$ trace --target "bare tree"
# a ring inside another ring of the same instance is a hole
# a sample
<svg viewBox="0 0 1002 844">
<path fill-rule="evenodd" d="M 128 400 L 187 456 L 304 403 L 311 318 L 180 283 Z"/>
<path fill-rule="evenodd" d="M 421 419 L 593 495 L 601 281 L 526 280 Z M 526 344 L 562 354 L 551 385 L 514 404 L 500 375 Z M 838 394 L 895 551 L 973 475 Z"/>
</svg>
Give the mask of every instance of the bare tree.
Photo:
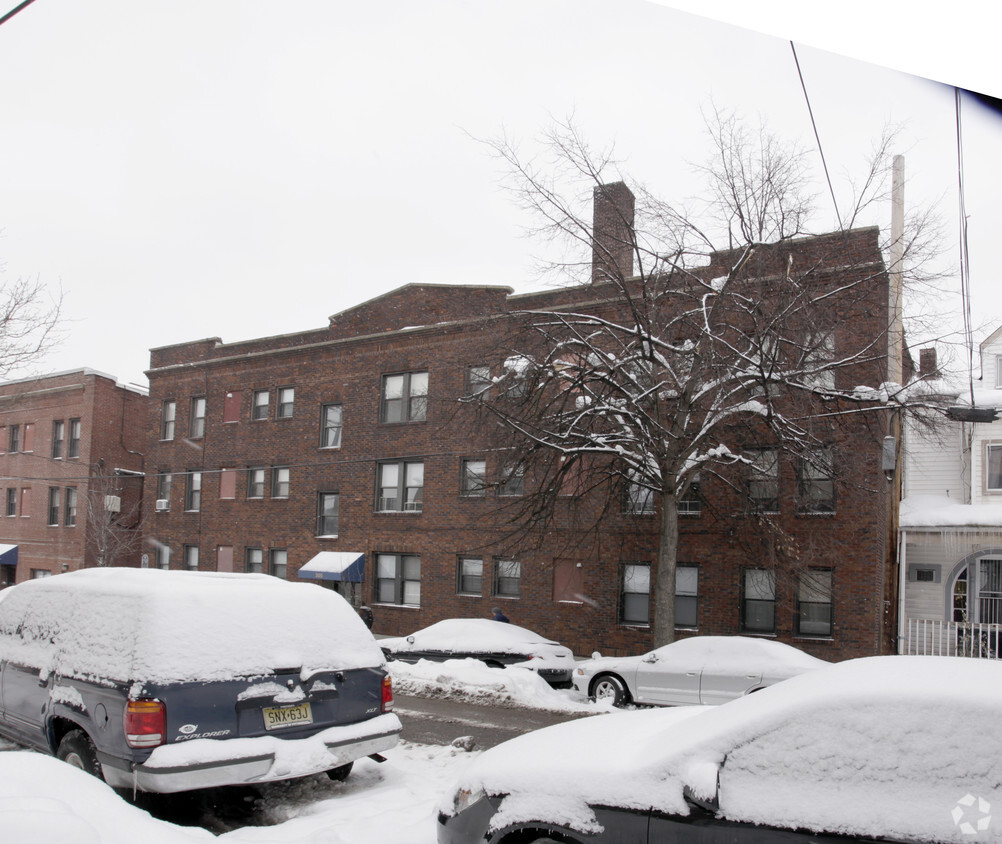
<svg viewBox="0 0 1002 844">
<path fill-rule="evenodd" d="M 55 296 L 39 280 L 19 279 L 12 283 L 0 284 L 0 378 L 6 378 L 17 371 L 40 361 L 60 340 L 59 328 L 61 316 L 62 292 Z"/>
<path fill-rule="evenodd" d="M 589 292 L 558 308 L 519 314 L 511 353 L 496 387 L 470 399 L 499 422 L 513 467 L 533 478 L 514 518 L 525 532 L 544 537 L 568 492 L 600 500 L 596 520 L 611 509 L 652 508 L 660 518 L 653 591 L 655 646 L 674 640 L 675 576 L 679 543 L 679 501 L 691 495 L 694 480 L 714 473 L 747 499 L 760 535 L 774 556 L 796 561 L 797 546 L 766 514 L 764 484 L 780 452 L 799 462 L 803 476 L 821 482 L 803 493 L 809 498 L 835 478 L 839 462 L 830 447 L 840 425 L 873 424 L 876 437 L 883 434 L 887 411 L 901 404 L 884 386 L 888 345 L 888 287 L 874 228 L 807 238 L 813 203 L 806 184 L 804 157 L 761 130 L 753 139 L 731 118 L 718 115 L 710 126 L 716 156 L 706 167 L 713 206 L 730 239 L 725 249 L 715 249 L 712 233 L 696 224 L 693 215 L 638 189 L 635 196 L 622 182 L 607 183 L 612 154 L 593 152 L 572 125 L 557 126 L 549 135 L 550 169 L 540 170 L 504 138 L 491 145 L 507 166 L 516 200 L 540 219 L 539 234 L 576 243 L 591 251 Z M 850 219 L 883 190 L 879 162 L 872 163 Z M 589 186 L 595 199 L 593 221 L 572 190 L 570 199 L 556 187 L 569 176 Z"/>
<path fill-rule="evenodd" d="M 98 464 L 91 473 L 84 498 L 87 516 L 87 563 L 98 566 L 115 566 L 133 564 L 140 553 L 142 534 L 142 478 L 140 474 L 130 472 L 124 475 L 119 471 L 107 469 L 103 464 Z"/>
</svg>

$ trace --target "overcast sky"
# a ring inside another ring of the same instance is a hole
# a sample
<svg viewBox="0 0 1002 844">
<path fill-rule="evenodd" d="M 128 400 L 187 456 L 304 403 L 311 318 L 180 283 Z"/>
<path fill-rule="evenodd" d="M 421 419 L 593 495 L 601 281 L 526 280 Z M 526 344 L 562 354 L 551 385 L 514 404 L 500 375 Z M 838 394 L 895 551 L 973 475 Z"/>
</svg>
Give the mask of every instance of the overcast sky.
<svg viewBox="0 0 1002 844">
<path fill-rule="evenodd" d="M 409 282 L 500 284 L 524 291 L 540 287 L 534 266 L 546 247 L 522 236 L 526 219 L 499 187 L 500 167 L 477 140 L 505 132 L 528 145 L 553 121 L 571 116 L 598 147 L 614 143 L 624 175 L 679 203 L 700 189 L 690 165 L 707 157 L 702 114 L 713 102 L 814 150 L 815 140 L 789 43 L 793 37 L 836 192 L 844 172 L 858 172 L 886 122 L 904 123 L 900 152 L 906 156 L 907 203 L 938 202 L 947 228 L 950 263 L 957 262 L 958 201 L 953 84 L 1002 94 L 989 74 L 989 20 L 963 2 L 950 4 L 953 19 L 908 20 L 905 30 L 883 30 L 866 3 L 851 1 L 840 7 L 837 21 L 799 19 L 790 10 L 812 4 L 775 3 L 781 17 L 748 19 L 747 5 L 707 0 L 663 4 L 638 0 L 289 0 L 176 0 L 161 4 L 126 0 L 37 0 L 0 28 L 0 282 L 31 276 L 65 292 L 66 340 L 38 369 L 44 372 L 90 367 L 145 386 L 150 348 L 212 336 L 227 342 L 322 327 L 333 313 Z M 971 102 L 963 110 L 973 309 L 980 325 L 1002 325 L 997 239 L 1002 227 L 999 119 Z M 699 8 L 758 30 L 698 17 L 669 6 Z M 960 285 L 949 279 L 943 309 L 957 309 Z M 844 26 L 874 38 L 844 36 Z M 934 76 L 936 83 L 896 68 Z"/>
</svg>

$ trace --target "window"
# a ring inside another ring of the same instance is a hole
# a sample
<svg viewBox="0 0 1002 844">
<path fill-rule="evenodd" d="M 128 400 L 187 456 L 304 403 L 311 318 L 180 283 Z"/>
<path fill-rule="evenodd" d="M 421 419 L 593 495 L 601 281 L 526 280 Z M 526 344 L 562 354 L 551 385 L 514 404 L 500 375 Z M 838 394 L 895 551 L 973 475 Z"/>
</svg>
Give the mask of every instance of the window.
<svg viewBox="0 0 1002 844">
<path fill-rule="evenodd" d="M 825 391 L 835 390 L 835 371 L 833 367 L 835 360 L 835 346 L 834 337 L 829 333 L 812 332 L 807 337 L 802 362 L 804 373 L 804 383 L 816 390 Z"/>
<path fill-rule="evenodd" d="M 743 596 L 742 629 L 749 632 L 770 633 L 775 632 L 775 574 L 771 571 L 760 569 L 746 569 L 743 574 Z"/>
<path fill-rule="evenodd" d="M 68 458 L 77 458 L 80 456 L 81 426 L 81 419 L 69 419 L 69 433 Z"/>
<path fill-rule="evenodd" d="M 247 470 L 247 498 L 251 499 L 258 498 L 263 498 L 265 493 L 266 471 L 266 467 L 249 467 Z"/>
<path fill-rule="evenodd" d="M 219 478 L 220 499 L 235 499 L 236 495 L 236 470 L 232 468 L 221 468 Z"/>
<path fill-rule="evenodd" d="M 52 576 L 52 571 L 47 569 L 34 569 L 34 568 L 30 570 L 30 575 L 31 579 L 40 579 Z"/>
<path fill-rule="evenodd" d="M 322 406 L 320 448 L 337 448 L 341 447 L 342 425 L 342 406 L 338 404 L 330 404 Z"/>
<path fill-rule="evenodd" d="M 486 461 L 482 459 L 462 459 L 461 495 L 468 497 L 484 497 L 486 493 Z"/>
<path fill-rule="evenodd" d="M 25 423 L 24 426 L 22 448 L 23 452 L 33 452 L 34 425 L 31 423 Z"/>
<path fill-rule="evenodd" d="M 203 397 L 194 397 L 191 401 L 191 408 L 189 424 L 189 434 L 190 438 L 195 439 L 203 438 L 205 431 L 206 399 Z"/>
<path fill-rule="evenodd" d="M 654 512 L 654 491 L 639 480 L 637 474 L 631 472 L 626 484 L 623 509 L 625 513 L 640 514 L 650 514 Z"/>
<path fill-rule="evenodd" d="M 21 517 L 26 518 L 30 517 L 31 503 L 31 487 L 21 488 Z"/>
<path fill-rule="evenodd" d="M 155 544 L 155 560 L 156 566 L 160 569 L 167 570 L 170 566 L 170 548 L 167 544 L 160 543 Z"/>
<path fill-rule="evenodd" d="M 176 402 L 173 400 L 167 400 L 162 403 L 161 424 L 161 440 L 167 441 L 175 438 Z"/>
<path fill-rule="evenodd" d="M 553 579 L 553 601 L 558 602 L 566 602 L 581 603 L 584 595 L 584 571 L 583 564 L 574 560 L 559 560 L 554 562 Z"/>
<path fill-rule="evenodd" d="M 245 571 L 249 573 L 263 573 L 263 550 L 260 548 L 247 548 L 245 551 Z"/>
<path fill-rule="evenodd" d="M 620 605 L 620 621 L 625 624 L 636 624 L 645 625 L 649 624 L 651 569 L 650 564 L 627 564 L 622 566 L 621 600 Z"/>
<path fill-rule="evenodd" d="M 48 505 L 48 519 L 47 524 L 51 526 L 58 526 L 61 504 L 60 488 L 49 488 Z"/>
<path fill-rule="evenodd" d="M 292 418 L 294 410 L 294 387 L 283 387 L 278 390 L 277 397 L 277 419 Z"/>
<path fill-rule="evenodd" d="M 506 497 L 514 497 L 523 495 L 524 487 L 524 470 L 522 466 L 516 466 L 512 467 L 507 467 L 502 470 L 500 484 L 498 490 L 498 495 Z"/>
<path fill-rule="evenodd" d="M 197 570 L 199 565 L 199 550 L 198 546 L 190 545 L 185 545 L 183 549 L 184 563 L 186 570 Z"/>
<path fill-rule="evenodd" d="M 796 608 L 796 635 L 807 636 L 830 637 L 833 631 L 832 618 L 833 603 L 832 598 L 832 570 L 813 569 L 799 575 Z"/>
<path fill-rule="evenodd" d="M 749 502 L 752 509 L 764 512 L 777 512 L 779 508 L 779 467 L 777 451 L 773 449 L 759 449 L 746 452 L 745 456 L 749 462 L 747 486 Z"/>
<path fill-rule="evenodd" d="M 186 474 L 186 478 L 187 484 L 185 494 L 185 507 L 186 511 L 199 511 L 200 509 L 202 478 L 202 472 L 189 470 Z"/>
<path fill-rule="evenodd" d="M 526 393 L 526 376 L 531 363 L 529 358 L 523 355 L 516 355 L 507 358 L 503 363 L 503 372 L 504 384 L 507 396 L 514 398 L 523 397 Z"/>
<path fill-rule="evenodd" d="M 157 489 L 155 510 L 168 511 L 170 508 L 170 503 L 172 480 L 172 474 L 169 472 L 160 472 L 157 476 Z"/>
<path fill-rule="evenodd" d="M 242 402 L 242 391 L 230 391 L 225 394 L 223 410 L 223 423 L 235 423 L 239 422 Z"/>
<path fill-rule="evenodd" d="M 253 400 L 251 416 L 253 420 L 263 420 L 268 418 L 270 402 L 270 393 L 266 390 L 255 390 L 253 394 Z"/>
<path fill-rule="evenodd" d="M 700 480 L 700 474 L 697 472 L 690 481 L 685 492 L 677 501 L 677 511 L 679 515 L 693 516 L 697 516 L 701 515 L 702 507 L 702 500 Z"/>
<path fill-rule="evenodd" d="M 400 462 L 378 464 L 379 477 L 377 510 L 381 512 L 397 512 L 402 511 L 417 512 L 422 510 L 423 488 L 423 462 Z"/>
<path fill-rule="evenodd" d="M 466 372 L 465 389 L 467 396 L 479 396 L 483 394 L 490 388 L 491 384 L 490 369 L 488 365 L 475 365 L 467 368 Z"/>
<path fill-rule="evenodd" d="M 330 492 L 320 492 L 318 498 L 317 536 L 336 536 L 339 531 L 339 494 Z"/>
<path fill-rule="evenodd" d="M 461 557 L 458 562 L 457 579 L 457 590 L 459 594 L 482 596 L 483 566 L 483 559 L 478 557 Z"/>
<path fill-rule="evenodd" d="M 76 526 L 78 497 L 76 487 L 68 487 L 66 491 L 64 524 L 69 527 Z"/>
<path fill-rule="evenodd" d="M 383 376 L 380 422 L 386 423 L 425 421 L 427 413 L 428 372 L 410 372 Z"/>
<path fill-rule="evenodd" d="M 986 463 L 987 468 L 986 475 L 986 490 L 990 492 L 1002 492 L 1002 444 L 987 444 Z"/>
<path fill-rule="evenodd" d="M 419 556 L 402 554 L 376 554 L 376 600 L 381 603 L 413 605 L 420 606 L 420 589 L 421 561 Z"/>
<path fill-rule="evenodd" d="M 494 582 L 494 595 L 500 597 L 519 597 L 520 591 L 520 562 L 515 560 L 499 559 L 495 561 Z"/>
<path fill-rule="evenodd" d="M 675 612 L 675 626 L 681 628 L 698 628 L 698 581 L 699 567 L 692 565 L 678 565 L 676 569 Z"/>
<path fill-rule="evenodd" d="M 16 516 L 17 502 L 17 488 L 7 488 L 6 493 L 6 516 Z"/>
<path fill-rule="evenodd" d="M 285 579 L 287 574 L 287 551 L 284 549 L 271 549 L 269 553 L 269 574 L 275 577 Z"/>
<path fill-rule="evenodd" d="M 1002 389 L 1002 355 L 995 355 L 995 385 L 996 389 Z"/>
<path fill-rule="evenodd" d="M 53 459 L 61 459 L 63 455 L 63 451 L 65 435 L 65 422 L 62 420 L 56 420 L 53 422 L 52 445 L 51 455 Z"/>
<path fill-rule="evenodd" d="M 9 444 L 8 451 L 11 453 L 16 453 L 20 451 L 20 425 L 9 425 Z"/>
<path fill-rule="evenodd" d="M 271 497 L 285 499 L 289 497 L 290 487 L 290 467 L 278 466 L 271 469 Z"/>
<path fill-rule="evenodd" d="M 798 513 L 830 514 L 835 512 L 835 488 L 831 449 L 822 449 L 798 461 Z"/>
</svg>

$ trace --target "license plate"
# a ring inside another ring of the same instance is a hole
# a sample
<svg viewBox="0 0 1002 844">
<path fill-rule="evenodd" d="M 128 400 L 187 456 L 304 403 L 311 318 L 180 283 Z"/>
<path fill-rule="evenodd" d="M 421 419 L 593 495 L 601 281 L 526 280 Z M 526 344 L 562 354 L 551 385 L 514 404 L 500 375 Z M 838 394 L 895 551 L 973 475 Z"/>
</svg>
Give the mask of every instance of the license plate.
<svg viewBox="0 0 1002 844">
<path fill-rule="evenodd" d="M 266 729 L 271 730 L 296 725 L 309 724 L 313 723 L 311 708 L 309 702 L 292 707 L 274 708 L 266 708 L 262 709 Z"/>
</svg>

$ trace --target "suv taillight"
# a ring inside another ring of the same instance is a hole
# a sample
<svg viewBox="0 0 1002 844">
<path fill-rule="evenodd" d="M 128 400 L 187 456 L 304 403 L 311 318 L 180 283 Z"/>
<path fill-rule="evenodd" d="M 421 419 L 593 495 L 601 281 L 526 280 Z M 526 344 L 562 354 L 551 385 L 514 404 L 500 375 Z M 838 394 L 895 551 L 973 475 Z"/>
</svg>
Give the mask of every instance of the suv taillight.
<svg viewBox="0 0 1002 844">
<path fill-rule="evenodd" d="M 124 729 L 127 743 L 131 747 L 138 748 L 155 747 L 161 745 L 164 741 L 166 722 L 165 706 L 160 700 L 128 700 L 124 715 Z"/>
<path fill-rule="evenodd" d="M 381 711 L 385 713 L 393 710 L 393 699 L 392 682 L 390 676 L 383 677 L 382 689 Z"/>
</svg>

